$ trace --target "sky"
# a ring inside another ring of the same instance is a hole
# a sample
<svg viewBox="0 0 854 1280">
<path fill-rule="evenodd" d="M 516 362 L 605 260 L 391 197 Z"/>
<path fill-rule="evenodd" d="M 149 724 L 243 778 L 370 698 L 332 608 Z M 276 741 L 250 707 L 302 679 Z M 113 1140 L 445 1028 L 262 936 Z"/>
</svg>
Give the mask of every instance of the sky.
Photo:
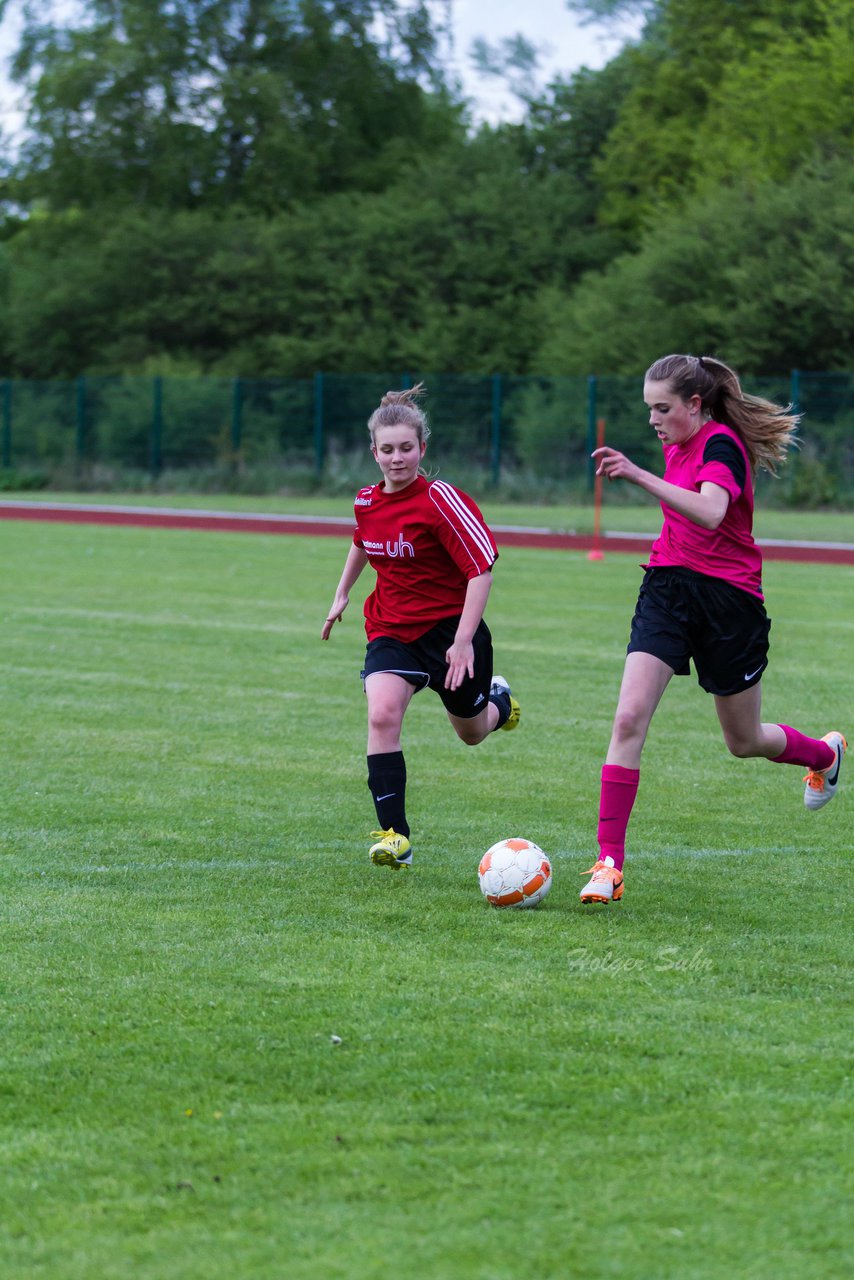
<svg viewBox="0 0 854 1280">
<path fill-rule="evenodd" d="M 467 0 L 453 0 L 452 7 L 455 50 L 453 65 L 462 82 L 466 96 L 473 98 L 475 119 L 496 123 L 500 120 L 515 120 L 521 116 L 523 109 L 517 98 L 503 89 L 499 81 L 476 76 L 472 71 L 467 54 L 473 41 L 481 36 L 493 45 L 518 32 L 541 50 L 537 81 L 542 86 L 558 75 L 566 76 L 583 66 L 598 70 L 615 55 L 626 41 L 639 33 L 641 23 L 629 21 L 607 27 L 600 24 L 581 24 L 576 14 L 568 10 L 563 0 Z"/>
<path fill-rule="evenodd" d="M 460 79 L 465 95 L 472 100 L 472 113 L 475 120 L 495 123 L 519 119 L 524 111 L 521 102 L 497 80 L 475 75 L 468 54 L 473 41 L 480 37 L 494 45 L 518 32 L 539 49 L 540 55 L 537 83 L 542 87 L 558 74 L 566 76 L 583 66 L 598 69 L 617 53 L 625 40 L 637 34 L 640 24 L 628 22 L 612 27 L 595 24 L 582 25 L 575 14 L 568 10 L 562 0 L 457 0 L 451 0 L 454 45 L 451 66 Z M 11 0 L 0 28 L 0 108 L 5 134 L 14 138 L 20 133 L 19 91 L 7 80 L 8 60 L 16 45 L 20 31 L 22 0 Z M 441 0 L 437 0 L 436 9 L 446 8 Z"/>
</svg>

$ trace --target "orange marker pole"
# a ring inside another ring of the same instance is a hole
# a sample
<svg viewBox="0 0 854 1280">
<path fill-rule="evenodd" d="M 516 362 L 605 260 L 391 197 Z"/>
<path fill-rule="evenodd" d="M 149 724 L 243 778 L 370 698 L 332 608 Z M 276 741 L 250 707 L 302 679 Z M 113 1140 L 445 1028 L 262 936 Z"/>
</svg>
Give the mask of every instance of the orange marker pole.
<svg viewBox="0 0 854 1280">
<path fill-rule="evenodd" d="M 588 561 L 603 560 L 603 553 L 601 549 L 601 516 L 602 494 L 602 476 L 597 474 L 595 478 L 594 493 L 594 520 L 593 547 L 588 553 Z M 601 448 L 604 444 L 605 436 L 605 419 L 600 417 L 597 421 L 597 448 Z"/>
</svg>

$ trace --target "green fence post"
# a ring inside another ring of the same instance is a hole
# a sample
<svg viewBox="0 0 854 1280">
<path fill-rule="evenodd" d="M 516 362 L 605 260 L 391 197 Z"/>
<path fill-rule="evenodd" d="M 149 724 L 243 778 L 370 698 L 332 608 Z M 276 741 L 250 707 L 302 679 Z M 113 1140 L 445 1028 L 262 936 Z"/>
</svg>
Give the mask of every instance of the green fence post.
<svg viewBox="0 0 854 1280">
<path fill-rule="evenodd" d="M 243 395 L 242 378 L 238 376 L 233 379 L 232 392 L 231 444 L 236 461 L 242 445 L 242 417 Z"/>
<path fill-rule="evenodd" d="M 153 396 L 149 459 L 149 468 L 153 476 L 158 476 L 162 466 L 162 376 L 158 375 L 153 378 Z"/>
<path fill-rule="evenodd" d="M 493 374 L 492 379 L 492 418 L 491 451 L 492 484 L 497 487 L 500 480 L 501 465 L 502 427 L 501 419 L 502 413 L 502 374 Z"/>
<path fill-rule="evenodd" d="M 596 446 L 597 432 L 597 379 L 595 375 L 589 375 L 587 381 L 588 394 L 587 399 L 588 416 L 587 427 L 587 466 L 588 490 L 592 492 L 595 485 L 595 466 L 591 455 Z"/>
<path fill-rule="evenodd" d="M 78 475 L 82 468 L 85 450 L 86 426 L 86 381 L 83 375 L 76 379 L 75 447 L 75 464 Z"/>
<path fill-rule="evenodd" d="M 325 443 L 324 438 L 324 374 L 319 372 L 314 375 L 314 433 L 315 469 L 318 480 L 322 477 L 324 466 Z"/>
<path fill-rule="evenodd" d="M 11 436 L 12 414 L 12 382 L 10 378 L 3 381 L 2 406 L 2 467 L 11 468 Z"/>
</svg>

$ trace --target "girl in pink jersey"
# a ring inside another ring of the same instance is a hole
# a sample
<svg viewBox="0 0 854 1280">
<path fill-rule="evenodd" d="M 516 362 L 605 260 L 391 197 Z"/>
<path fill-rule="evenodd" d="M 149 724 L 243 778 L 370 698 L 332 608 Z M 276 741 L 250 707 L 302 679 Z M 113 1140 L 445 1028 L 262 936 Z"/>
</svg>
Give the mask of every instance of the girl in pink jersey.
<svg viewBox="0 0 854 1280">
<path fill-rule="evenodd" d="M 418 402 L 423 390 L 421 385 L 406 391 L 388 392 L 368 421 L 373 453 L 384 479 L 360 491 L 355 500 L 356 532 L 320 638 L 327 640 L 347 606 L 352 587 L 369 562 L 378 578 L 364 606 L 368 642 L 363 677 L 368 709 L 367 779 L 380 827 L 369 855 L 375 864 L 398 868 L 411 865 L 412 849 L 405 805 L 406 767 L 401 742 L 402 721 L 416 691 L 429 686 L 440 696 L 456 734 L 468 745 L 477 745 L 496 729 L 513 729 L 519 721 L 520 709 L 503 677 L 492 675 L 492 638 L 483 616 L 492 581 L 491 568 L 497 557 L 496 543 L 473 499 L 443 481 L 428 481 L 421 468 L 430 430 Z"/>
<path fill-rule="evenodd" d="M 638 788 L 641 753 L 653 715 L 672 676 L 688 674 L 692 659 L 700 685 L 712 695 L 727 748 L 736 757 L 757 757 L 807 767 L 804 801 L 809 809 L 822 808 L 836 793 L 846 740 L 837 730 L 815 740 L 789 726 L 761 721 L 761 678 L 767 664 L 769 621 L 763 603 L 760 553 L 752 537 L 753 477 L 760 466 L 774 474 L 790 443 L 799 419 L 789 409 L 744 393 L 735 372 L 716 358 L 676 354 L 657 360 L 645 374 L 644 399 L 665 454 L 664 478 L 644 470 L 608 445 L 594 451 L 599 475 L 634 483 L 660 500 L 665 522 L 650 554 L 635 613 L 611 739 L 602 772 L 598 834 L 599 856 L 580 895 L 582 902 L 608 902 L 622 897 L 626 831 Z"/>
</svg>

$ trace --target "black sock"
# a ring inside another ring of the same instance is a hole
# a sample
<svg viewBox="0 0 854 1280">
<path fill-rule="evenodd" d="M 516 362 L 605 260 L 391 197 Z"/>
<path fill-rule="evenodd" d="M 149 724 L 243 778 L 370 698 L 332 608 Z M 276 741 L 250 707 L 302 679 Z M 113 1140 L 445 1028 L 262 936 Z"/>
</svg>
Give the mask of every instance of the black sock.
<svg viewBox="0 0 854 1280">
<path fill-rule="evenodd" d="M 498 694 L 491 694 L 488 701 L 492 703 L 498 708 L 499 717 L 493 731 L 500 729 L 505 724 L 509 717 L 512 709 L 509 692 L 503 691 Z"/>
<path fill-rule="evenodd" d="M 368 783 L 374 802 L 379 825 L 384 830 L 392 829 L 398 834 L 409 837 L 410 831 L 405 814 L 406 769 L 403 751 L 369 754 L 367 758 L 368 770 Z"/>
</svg>

